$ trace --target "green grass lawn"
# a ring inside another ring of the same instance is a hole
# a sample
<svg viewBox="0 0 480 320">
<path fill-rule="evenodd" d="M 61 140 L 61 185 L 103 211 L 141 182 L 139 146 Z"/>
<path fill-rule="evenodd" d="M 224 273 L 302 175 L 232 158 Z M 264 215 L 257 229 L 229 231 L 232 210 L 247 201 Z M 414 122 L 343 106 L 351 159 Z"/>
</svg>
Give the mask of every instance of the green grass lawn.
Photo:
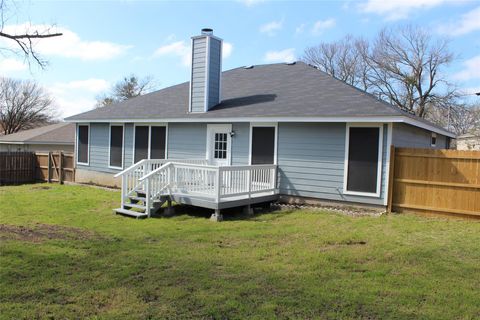
<svg viewBox="0 0 480 320">
<path fill-rule="evenodd" d="M 407 215 L 356 218 L 319 211 L 307 210 L 283 211 L 257 215 L 248 219 L 241 216 L 226 216 L 227 221 L 216 223 L 208 221 L 209 212 L 196 210 L 170 218 L 157 218 L 138 220 L 113 215 L 111 209 L 119 206 L 119 193 L 90 187 L 37 184 L 14 187 L 0 187 L 0 318 L 5 319 L 63 318 L 124 319 L 198 318 L 217 319 L 271 319 L 275 318 L 376 319 L 480 319 L 480 223 L 475 221 L 439 220 Z"/>
</svg>

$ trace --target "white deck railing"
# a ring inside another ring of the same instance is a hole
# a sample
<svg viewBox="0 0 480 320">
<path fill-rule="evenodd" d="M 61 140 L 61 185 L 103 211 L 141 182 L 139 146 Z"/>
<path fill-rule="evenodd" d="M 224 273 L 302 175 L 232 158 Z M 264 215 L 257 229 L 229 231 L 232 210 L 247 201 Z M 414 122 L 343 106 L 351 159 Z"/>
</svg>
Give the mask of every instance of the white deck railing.
<svg viewBox="0 0 480 320">
<path fill-rule="evenodd" d="M 223 167 L 204 165 L 179 163 L 173 160 L 147 174 L 139 179 L 139 182 L 143 184 L 146 195 L 146 200 L 147 214 L 150 214 L 150 206 L 151 202 L 161 195 L 170 194 L 174 193 L 178 195 L 187 196 L 199 196 L 218 203 L 224 201 L 245 199 L 264 194 L 273 194 L 276 189 L 276 165 L 227 166 Z"/>
</svg>

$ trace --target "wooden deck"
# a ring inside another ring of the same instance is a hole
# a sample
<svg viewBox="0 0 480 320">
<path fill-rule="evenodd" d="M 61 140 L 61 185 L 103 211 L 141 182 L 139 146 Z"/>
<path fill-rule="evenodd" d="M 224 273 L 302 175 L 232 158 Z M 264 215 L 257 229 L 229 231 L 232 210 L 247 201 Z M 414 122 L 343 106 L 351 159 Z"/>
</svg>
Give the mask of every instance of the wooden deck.
<svg viewBox="0 0 480 320">
<path fill-rule="evenodd" d="M 118 214 L 128 214 L 128 210 L 132 211 L 131 216 L 140 217 L 147 217 L 157 210 L 161 204 L 168 200 L 178 203 L 212 209 L 216 210 L 217 215 L 221 209 L 244 206 L 249 206 L 254 204 L 274 201 L 278 199 L 278 191 L 276 187 L 276 165 L 229 166 L 222 167 L 207 165 L 205 160 L 143 160 L 115 176 L 122 177 L 122 192 L 121 207 L 115 210 Z"/>
</svg>

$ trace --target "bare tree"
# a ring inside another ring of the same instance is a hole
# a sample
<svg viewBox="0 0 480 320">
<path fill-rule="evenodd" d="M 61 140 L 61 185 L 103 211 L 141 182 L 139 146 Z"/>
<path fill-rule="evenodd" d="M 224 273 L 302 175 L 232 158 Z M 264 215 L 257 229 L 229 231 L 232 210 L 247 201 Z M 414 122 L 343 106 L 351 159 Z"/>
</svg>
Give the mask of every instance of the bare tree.
<svg viewBox="0 0 480 320">
<path fill-rule="evenodd" d="M 384 29 L 370 42 L 360 38 L 347 37 L 339 41 L 331 43 L 322 43 L 316 47 L 306 49 L 303 58 L 305 62 L 318 66 L 322 70 L 339 79 L 369 92 L 407 112 L 413 113 L 423 118 L 427 117 L 428 106 L 444 105 L 456 100 L 457 92 L 455 87 L 447 81 L 442 71 L 455 58 L 448 48 L 448 41 L 441 39 L 435 39 L 425 30 L 411 25 L 393 29 Z"/>
<path fill-rule="evenodd" d="M 460 135 L 468 133 L 473 133 L 480 132 L 480 104 L 472 102 L 467 104 L 455 103 L 450 104 L 441 108 L 429 108 L 427 119 L 428 119 L 454 132 L 455 134 Z"/>
<path fill-rule="evenodd" d="M 336 78 L 347 83 L 361 88 L 365 90 L 368 88 L 368 83 L 364 81 L 368 66 L 363 60 L 363 56 L 362 52 L 368 48 L 368 43 L 362 39 L 356 39 L 350 35 L 346 35 L 343 39 L 329 43 L 321 43 L 316 46 L 306 48 L 302 60 L 307 63 L 313 65 Z"/>
<path fill-rule="evenodd" d="M 102 95 L 97 98 L 97 107 L 103 107 L 135 97 L 139 96 L 152 91 L 155 87 L 152 77 L 148 76 L 144 78 L 140 78 L 132 73 L 130 76 L 124 78 L 120 81 L 115 84 L 110 93 Z"/>
<path fill-rule="evenodd" d="M 40 86 L 35 82 L 27 80 L 17 80 L 9 78 L 0 78 L 0 126 L 5 134 L 9 134 L 17 132 L 21 130 L 29 129 L 52 121 L 55 117 L 55 111 L 52 99 L 46 90 Z"/>
<path fill-rule="evenodd" d="M 385 29 L 380 32 L 375 41 L 370 52 L 363 58 L 370 67 L 368 78 L 371 85 L 370 90 L 378 96 L 404 110 L 422 117 L 426 116 L 428 104 L 437 105 L 451 101 L 456 95 L 456 91 L 442 74 L 442 69 L 448 65 L 453 59 L 453 54 L 449 51 L 447 40 L 434 40 L 426 30 L 410 26 L 396 29 Z"/>
<path fill-rule="evenodd" d="M 9 48 L 0 48 L 0 52 L 5 51 L 19 55 L 23 55 L 24 59 L 29 63 L 33 59 L 42 69 L 46 67 L 47 61 L 43 59 L 35 49 L 35 41 L 42 39 L 61 36 L 63 33 L 56 32 L 52 32 L 52 28 L 47 28 L 43 30 L 25 30 L 19 33 L 13 33 L 5 31 L 5 25 L 10 8 L 12 1 L 0 0 L 0 38 L 9 40 L 16 45 L 17 50 Z"/>
</svg>

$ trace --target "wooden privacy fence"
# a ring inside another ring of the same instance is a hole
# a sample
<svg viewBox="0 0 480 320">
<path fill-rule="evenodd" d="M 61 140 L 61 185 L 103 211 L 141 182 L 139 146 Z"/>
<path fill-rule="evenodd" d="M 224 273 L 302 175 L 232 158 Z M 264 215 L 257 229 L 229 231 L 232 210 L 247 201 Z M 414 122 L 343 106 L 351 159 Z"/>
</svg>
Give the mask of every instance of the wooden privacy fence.
<svg viewBox="0 0 480 320">
<path fill-rule="evenodd" d="M 36 158 L 34 152 L 0 152 L 0 185 L 13 184 L 18 184 L 31 182 L 34 180 L 36 168 Z"/>
<path fill-rule="evenodd" d="M 57 182 L 62 183 L 65 181 L 73 182 L 75 180 L 74 157 L 73 153 L 65 153 L 60 151 L 58 152 L 0 152 L 0 185 L 11 184 L 18 184 L 38 181 Z"/>
<path fill-rule="evenodd" d="M 455 215 L 480 218 L 480 151 L 438 150 L 427 149 L 397 148 L 392 147 L 391 154 L 388 211 L 394 211 L 399 212 L 408 211 L 427 214 Z"/>
</svg>

